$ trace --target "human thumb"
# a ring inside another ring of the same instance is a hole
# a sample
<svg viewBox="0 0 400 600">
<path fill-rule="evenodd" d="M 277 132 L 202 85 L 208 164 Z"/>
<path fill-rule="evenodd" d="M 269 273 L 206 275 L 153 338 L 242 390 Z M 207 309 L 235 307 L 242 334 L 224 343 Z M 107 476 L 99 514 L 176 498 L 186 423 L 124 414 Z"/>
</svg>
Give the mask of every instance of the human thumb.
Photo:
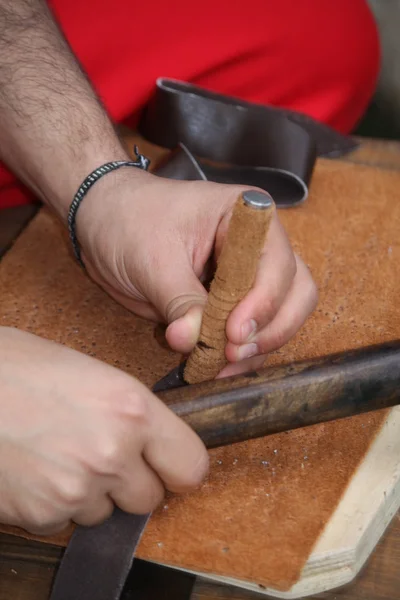
<svg viewBox="0 0 400 600">
<path fill-rule="evenodd" d="M 175 266 L 173 272 L 163 272 L 162 278 L 158 280 L 158 297 L 155 303 L 158 309 L 166 317 L 168 324 L 166 335 L 167 342 L 173 350 L 186 354 L 194 348 L 199 338 L 204 307 L 207 300 L 207 292 L 190 265 Z"/>
</svg>

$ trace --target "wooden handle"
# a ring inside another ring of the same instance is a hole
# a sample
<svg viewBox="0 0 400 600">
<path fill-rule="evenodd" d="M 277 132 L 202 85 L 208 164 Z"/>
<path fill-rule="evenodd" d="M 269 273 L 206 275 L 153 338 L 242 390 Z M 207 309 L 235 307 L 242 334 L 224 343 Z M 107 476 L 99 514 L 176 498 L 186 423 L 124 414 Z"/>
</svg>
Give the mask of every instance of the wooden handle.
<svg viewBox="0 0 400 600">
<path fill-rule="evenodd" d="M 249 291 L 254 283 L 260 255 L 264 245 L 274 209 L 274 203 L 267 194 L 251 190 L 240 195 L 234 207 L 225 242 L 219 258 L 215 275 L 210 287 L 210 291 L 204 313 L 199 341 L 187 361 L 184 376 L 185 381 L 191 384 L 213 379 L 227 363 L 225 355 L 226 337 L 226 323 L 230 313 Z"/>
<path fill-rule="evenodd" d="M 320 358 L 261 370 L 257 372 L 176 388 L 157 394 L 170 409 L 192 427 L 209 448 L 230 444 L 310 425 L 357 415 L 366 412 L 389 408 L 400 404 L 400 342 L 396 341 Z"/>
</svg>

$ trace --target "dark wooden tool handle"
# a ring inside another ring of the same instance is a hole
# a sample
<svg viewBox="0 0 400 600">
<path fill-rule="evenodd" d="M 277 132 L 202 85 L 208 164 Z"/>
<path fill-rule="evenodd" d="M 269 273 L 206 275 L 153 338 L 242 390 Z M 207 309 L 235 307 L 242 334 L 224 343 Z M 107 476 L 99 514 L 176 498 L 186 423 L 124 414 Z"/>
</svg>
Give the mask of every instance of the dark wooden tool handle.
<svg viewBox="0 0 400 600">
<path fill-rule="evenodd" d="M 388 408 L 400 404 L 400 341 L 278 367 L 269 368 L 243 376 L 237 376 L 169 390 L 157 395 L 196 431 L 208 447 L 220 446 L 323 422 L 352 416 L 370 411 Z"/>
<path fill-rule="evenodd" d="M 249 291 L 253 285 L 260 255 L 264 246 L 275 205 L 269 195 L 252 190 L 240 195 L 234 207 L 225 242 L 220 255 L 215 275 L 210 287 L 210 291 L 204 313 L 199 341 L 187 361 L 184 373 L 185 381 L 192 384 L 213 379 L 227 363 L 225 355 L 226 337 L 226 323 L 230 313 Z"/>
</svg>

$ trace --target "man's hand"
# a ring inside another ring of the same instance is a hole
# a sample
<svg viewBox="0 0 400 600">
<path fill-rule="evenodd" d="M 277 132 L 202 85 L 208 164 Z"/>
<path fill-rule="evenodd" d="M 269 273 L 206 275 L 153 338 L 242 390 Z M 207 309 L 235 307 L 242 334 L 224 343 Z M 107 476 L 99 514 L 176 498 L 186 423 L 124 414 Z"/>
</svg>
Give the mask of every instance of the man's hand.
<svg viewBox="0 0 400 600">
<path fill-rule="evenodd" d="M 31 532 L 47 535 L 64 529 L 71 520 L 79 524 L 92 525 L 102 521 L 111 514 L 114 503 L 127 512 L 144 513 L 155 508 L 163 497 L 165 488 L 175 492 L 190 490 L 200 485 L 208 470 L 208 455 L 201 441 L 187 425 L 177 417 L 144 386 L 129 376 L 92 358 L 24 332 L 0 327 L 0 522 L 19 526 Z"/>
<path fill-rule="evenodd" d="M 220 252 L 227 229 L 233 206 L 242 188 L 205 182 L 184 182 L 165 180 L 144 172 L 139 178 L 127 169 L 117 173 L 107 181 L 107 176 L 91 190 L 80 207 L 77 220 L 79 238 L 82 248 L 82 256 L 90 275 L 114 298 L 138 315 L 168 323 L 167 340 L 173 349 L 187 354 L 194 346 L 199 336 L 203 308 L 208 295 L 202 283 L 209 266 L 209 259 Z M 228 375 L 259 366 L 265 359 L 265 355 L 283 345 L 298 331 L 315 307 L 317 297 L 316 288 L 308 269 L 300 258 L 294 254 L 288 239 L 275 213 L 260 261 L 255 286 L 230 315 L 227 325 L 227 337 L 226 356 L 230 363 L 220 375 Z"/>
<path fill-rule="evenodd" d="M 241 188 L 202 182 L 179 182 L 165 180 L 133 168 L 128 168 L 107 175 L 90 190 L 79 209 L 77 218 L 78 236 L 89 272 L 113 297 L 140 315 L 168 322 L 167 338 L 172 348 L 182 352 L 190 352 L 197 340 L 206 292 L 201 282 L 215 245 L 217 254 L 220 249 L 232 209 Z M 73 197 L 85 177 L 105 162 L 128 158 L 117 137 L 111 122 L 58 27 L 44 0 L 0 0 L 0 156 L 41 199 L 54 209 L 64 223 Z M 226 355 L 231 364 L 223 371 L 224 375 L 255 367 L 253 356 L 259 365 L 264 355 L 284 344 L 302 325 L 316 304 L 315 286 L 305 265 L 293 252 L 277 217 L 274 217 L 254 288 L 233 312 L 227 324 L 228 341 Z"/>
</svg>

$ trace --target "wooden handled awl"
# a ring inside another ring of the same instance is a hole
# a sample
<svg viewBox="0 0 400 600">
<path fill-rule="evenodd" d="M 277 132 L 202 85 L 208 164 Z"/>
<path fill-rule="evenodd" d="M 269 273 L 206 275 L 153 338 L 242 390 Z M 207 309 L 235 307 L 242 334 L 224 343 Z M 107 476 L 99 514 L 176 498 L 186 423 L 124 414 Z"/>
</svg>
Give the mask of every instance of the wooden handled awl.
<svg viewBox="0 0 400 600">
<path fill-rule="evenodd" d="M 183 376 L 186 382 L 191 384 L 213 379 L 227 363 L 225 355 L 226 338 L 226 322 L 231 312 L 250 290 L 255 280 L 260 255 L 264 247 L 275 205 L 271 197 L 265 193 L 249 190 L 240 195 L 234 207 L 225 241 L 221 252 L 204 311 L 199 341 L 187 361 Z"/>
</svg>

